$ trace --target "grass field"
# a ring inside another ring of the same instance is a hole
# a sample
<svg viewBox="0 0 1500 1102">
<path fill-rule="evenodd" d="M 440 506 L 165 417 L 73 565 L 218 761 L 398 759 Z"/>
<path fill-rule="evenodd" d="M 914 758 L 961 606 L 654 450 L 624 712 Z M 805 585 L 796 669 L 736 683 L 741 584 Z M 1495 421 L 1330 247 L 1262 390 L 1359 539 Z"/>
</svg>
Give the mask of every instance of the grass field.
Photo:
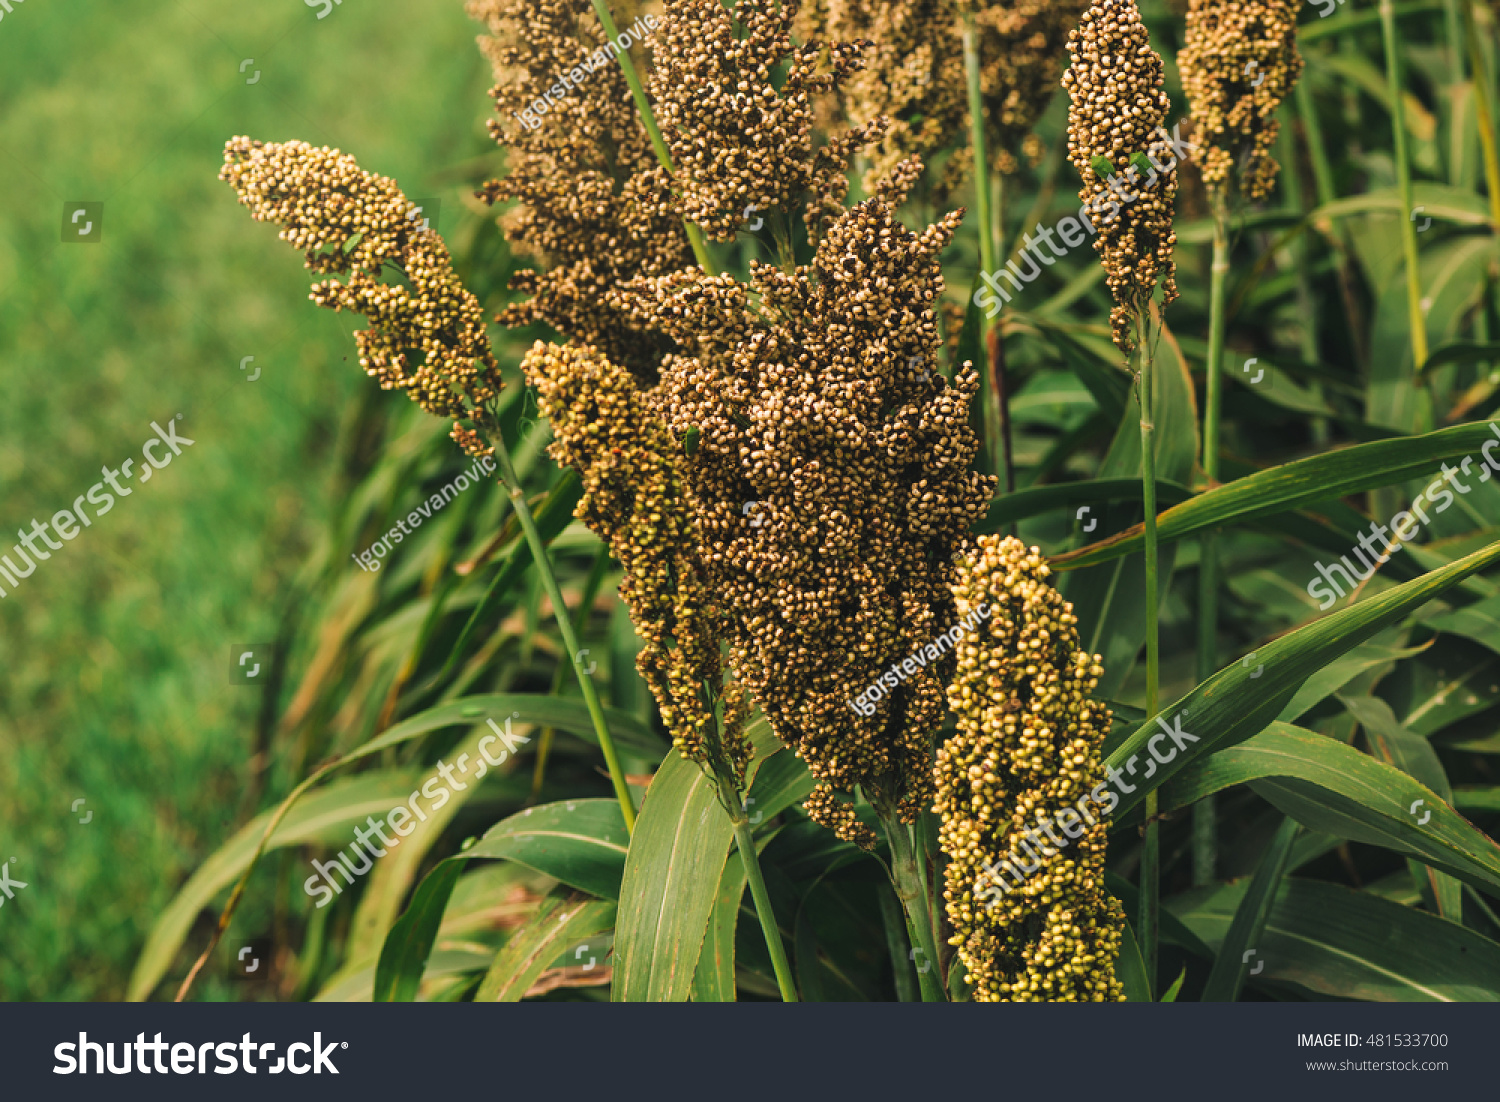
<svg viewBox="0 0 1500 1102">
<path fill-rule="evenodd" d="M 260 690 L 230 684 L 231 647 L 274 638 L 295 575 L 342 485 L 331 458 L 362 375 L 351 362 L 350 320 L 308 306 L 305 279 L 267 228 L 253 224 L 217 176 L 225 140 L 238 133 L 340 146 L 417 194 L 441 196 L 444 229 L 465 215 L 451 166 L 494 150 L 482 133 L 487 76 L 460 4 L 345 2 L 323 19 L 297 0 L 271 3 L 31 0 L 0 19 L 0 364 L 0 530 L 48 519 L 142 447 L 172 416 L 194 445 L 0 600 L 0 857 L 27 886 L 0 910 L 0 1000 L 117 998 L 149 922 L 241 813 Z M 103 237 L 98 243 L 62 243 L 65 203 L 103 201 Z"/>
</svg>

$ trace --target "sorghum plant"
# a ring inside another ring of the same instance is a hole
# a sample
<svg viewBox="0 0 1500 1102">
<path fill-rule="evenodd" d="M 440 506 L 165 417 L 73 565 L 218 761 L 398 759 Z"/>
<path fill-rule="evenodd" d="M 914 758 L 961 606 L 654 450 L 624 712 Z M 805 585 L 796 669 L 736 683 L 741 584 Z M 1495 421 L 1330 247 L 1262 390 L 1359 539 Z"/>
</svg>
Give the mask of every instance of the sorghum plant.
<svg viewBox="0 0 1500 1102">
<path fill-rule="evenodd" d="M 1214 231 L 1211 265 L 1202 466 L 1211 485 L 1220 479 L 1220 436 L 1226 284 L 1230 263 L 1229 223 L 1231 199 L 1237 193 L 1252 201 L 1264 199 L 1272 189 L 1278 167 L 1269 154 L 1280 130 L 1276 114 L 1301 73 L 1302 63 L 1295 46 L 1297 4 L 1286 0 L 1226 2 L 1222 0 L 1193 0 L 1187 13 L 1185 44 L 1176 59 L 1192 114 L 1194 139 L 1201 148 L 1199 167 L 1208 194 Z M 1200 540 L 1198 678 L 1207 679 L 1218 667 L 1218 555 L 1212 532 Z M 1215 849 L 1212 798 L 1194 807 L 1196 879 L 1203 884 L 1211 880 Z"/>
</svg>

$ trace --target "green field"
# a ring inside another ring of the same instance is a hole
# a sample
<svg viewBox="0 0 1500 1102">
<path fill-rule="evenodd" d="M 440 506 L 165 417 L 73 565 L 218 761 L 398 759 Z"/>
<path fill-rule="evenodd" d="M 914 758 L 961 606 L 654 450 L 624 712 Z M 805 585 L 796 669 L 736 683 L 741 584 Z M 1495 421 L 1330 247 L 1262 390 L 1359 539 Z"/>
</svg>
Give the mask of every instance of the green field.
<svg viewBox="0 0 1500 1102">
<path fill-rule="evenodd" d="M 351 472 L 335 469 L 336 444 L 365 382 L 350 358 L 352 319 L 311 308 L 305 278 L 270 228 L 253 223 L 217 176 L 225 140 L 237 134 L 338 146 L 419 196 L 441 196 L 444 230 L 467 218 L 453 166 L 495 152 L 482 131 L 488 76 L 460 4 L 346 2 L 322 20 L 299 0 L 252 5 L 196 0 L 28 0 L 0 21 L 0 388 L 0 528 L 9 531 L 52 516 L 142 447 L 173 416 L 193 446 L 0 599 L 0 858 L 26 886 L 0 910 L 0 1000 L 118 998 L 147 928 L 186 877 L 242 818 L 262 691 L 229 682 L 234 644 L 275 639 L 297 573 Z M 103 201 L 102 241 L 62 243 L 65 203 Z M 203 994 L 227 991 L 213 978 Z"/>
</svg>

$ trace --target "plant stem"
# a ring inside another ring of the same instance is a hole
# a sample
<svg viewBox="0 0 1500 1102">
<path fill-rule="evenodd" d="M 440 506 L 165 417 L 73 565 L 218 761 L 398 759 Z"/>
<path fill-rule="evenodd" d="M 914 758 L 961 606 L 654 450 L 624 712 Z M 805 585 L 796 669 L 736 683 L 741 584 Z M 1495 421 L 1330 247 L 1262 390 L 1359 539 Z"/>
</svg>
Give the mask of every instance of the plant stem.
<svg viewBox="0 0 1500 1102">
<path fill-rule="evenodd" d="M 1335 201 L 1337 192 L 1316 107 L 1308 80 L 1304 78 L 1298 81 L 1295 87 L 1296 104 L 1314 177 L 1318 206 L 1325 206 Z M 1361 321 L 1349 257 L 1351 250 L 1348 243 L 1346 224 L 1341 221 L 1336 225 L 1325 219 L 1317 228 L 1324 233 L 1337 255 L 1340 290 L 1349 333 L 1354 347 L 1355 360 L 1361 370 L 1365 370 L 1370 360 L 1364 326 Z"/>
<path fill-rule="evenodd" d="M 906 914 L 908 930 L 913 945 L 926 959 L 917 966 L 923 1002 L 946 1002 L 947 996 L 938 973 L 938 956 L 929 907 L 923 890 L 909 829 L 893 813 L 882 816 L 891 848 L 892 864 L 891 869 L 895 890 Z"/>
<path fill-rule="evenodd" d="M 560 587 L 552 568 L 546 545 L 536 525 L 498 425 L 488 424 L 483 426 L 490 437 L 502 480 L 532 552 L 534 563 L 546 592 L 553 605 L 554 615 L 600 745 L 627 831 L 633 833 L 635 813 L 628 785 L 605 720 L 601 703 L 592 679 L 581 667 L 578 660 L 580 648 Z"/>
<path fill-rule="evenodd" d="M 1480 48 L 1480 39 L 1475 22 L 1475 0 L 1471 0 L 1464 6 L 1464 22 L 1471 68 L 1475 85 L 1476 120 L 1483 154 L 1484 169 L 1493 230 L 1500 234 L 1500 153 L 1497 149 L 1495 123 L 1490 104 L 1494 91 L 1491 85 L 1490 75 Z"/>
<path fill-rule="evenodd" d="M 798 1002 L 798 997 L 780 932 L 765 885 L 751 828 L 741 802 L 741 797 L 734 783 L 720 774 L 717 778 L 722 803 L 732 822 L 737 845 L 744 867 L 779 989 L 784 1002 Z"/>
<path fill-rule="evenodd" d="M 622 50 L 617 54 L 622 71 L 630 90 L 643 125 L 646 130 L 659 163 L 669 172 L 675 171 L 669 150 L 664 140 L 643 86 L 628 53 Z M 701 229 L 693 223 L 684 221 L 684 225 L 695 257 L 706 274 L 716 275 Z M 613 41 L 620 37 L 606 0 L 592 0 L 595 13 L 609 40 Z"/>
<path fill-rule="evenodd" d="M 1207 358 L 1205 363 L 1206 391 L 1202 468 L 1210 486 L 1218 483 L 1222 400 L 1222 366 L 1226 325 L 1225 295 L 1229 265 L 1228 214 L 1224 195 L 1212 196 L 1214 227 L 1210 288 L 1210 320 Z M 1219 576 L 1216 535 L 1211 530 L 1200 537 L 1199 612 L 1196 680 L 1206 681 L 1217 670 L 1218 592 Z M 1202 887 L 1213 882 L 1216 847 L 1213 798 L 1210 794 L 1193 806 L 1193 883 Z M 1154 518 L 1149 522 L 1154 529 Z"/>
<path fill-rule="evenodd" d="M 580 604 L 575 616 L 574 630 L 581 635 L 607 572 L 611 557 L 608 545 L 601 544 L 583 590 Z M 545 768 L 555 736 L 555 728 L 544 729 L 538 744 L 529 801 L 534 801 L 539 797 L 545 776 Z M 565 665 L 559 662 L 555 668 L 549 695 L 557 696 L 561 689 Z"/>
<path fill-rule="evenodd" d="M 1402 239 L 1405 258 L 1407 296 L 1412 350 L 1417 381 L 1422 379 L 1421 371 L 1428 357 L 1428 345 L 1422 299 L 1417 238 L 1413 212 L 1411 171 L 1405 124 L 1401 64 L 1393 0 L 1380 0 L 1379 8 L 1384 46 L 1387 80 L 1391 103 L 1391 114 L 1398 185 L 1402 207 Z"/>
<path fill-rule="evenodd" d="M 892 892 L 876 889 L 881 909 L 882 921 L 890 954 L 897 997 L 900 1002 L 919 1002 L 917 990 L 912 979 L 911 963 L 907 957 L 907 940 L 903 933 L 905 926 L 905 918 L 898 901 Z"/>
<path fill-rule="evenodd" d="M 1138 349 L 1140 360 L 1140 391 L 1146 608 L 1146 721 L 1153 719 L 1158 711 L 1159 656 L 1158 619 L 1158 570 L 1152 373 L 1153 357 L 1146 325 L 1137 323 Z M 1155 992 L 1156 980 L 1159 873 L 1159 842 L 1157 816 L 1157 792 L 1153 789 L 1145 798 L 1145 833 L 1141 869 L 1140 908 L 1142 948 L 1148 986 Z"/>
<path fill-rule="evenodd" d="M 991 192 L 986 144 L 977 35 L 971 17 L 965 14 L 962 38 L 966 77 L 971 150 L 974 166 L 974 183 L 981 270 L 992 275 L 998 267 L 995 243 L 996 226 L 991 206 Z M 984 414 L 986 433 L 992 468 L 999 486 L 1011 489 L 1013 485 L 1002 405 L 1006 400 L 1000 380 L 999 358 L 1001 351 L 994 321 L 986 311 L 981 317 L 981 335 L 987 363 Z"/>
</svg>

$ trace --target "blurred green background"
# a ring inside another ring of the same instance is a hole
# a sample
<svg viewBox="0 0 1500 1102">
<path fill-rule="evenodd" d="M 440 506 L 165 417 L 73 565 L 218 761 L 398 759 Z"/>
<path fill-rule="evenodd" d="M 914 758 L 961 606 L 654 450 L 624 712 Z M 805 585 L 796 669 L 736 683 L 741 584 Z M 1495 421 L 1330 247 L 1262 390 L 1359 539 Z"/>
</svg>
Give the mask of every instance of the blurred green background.
<svg viewBox="0 0 1500 1102">
<path fill-rule="evenodd" d="M 352 318 L 318 310 L 307 301 L 309 278 L 270 226 L 254 223 L 217 176 L 225 140 L 236 134 L 337 146 L 417 197 L 441 197 L 441 229 L 476 220 L 458 180 L 496 152 L 484 133 L 489 77 L 459 0 L 346 0 L 324 19 L 300 0 L 243 5 L 222 0 L 26 0 L 0 21 L 0 458 L 0 551 L 10 551 L 11 533 L 64 508 L 153 435 L 150 425 L 180 415 L 179 432 L 197 442 L 0 600 L 0 859 L 26 887 L 0 908 L 0 999 L 118 999 L 149 924 L 195 867 L 241 822 L 261 689 L 230 683 L 231 649 L 238 643 L 274 640 L 296 575 L 329 515 L 340 484 L 336 445 L 366 384 L 353 359 Z M 64 204 L 76 200 L 104 202 L 101 242 L 63 244 Z"/>
</svg>

